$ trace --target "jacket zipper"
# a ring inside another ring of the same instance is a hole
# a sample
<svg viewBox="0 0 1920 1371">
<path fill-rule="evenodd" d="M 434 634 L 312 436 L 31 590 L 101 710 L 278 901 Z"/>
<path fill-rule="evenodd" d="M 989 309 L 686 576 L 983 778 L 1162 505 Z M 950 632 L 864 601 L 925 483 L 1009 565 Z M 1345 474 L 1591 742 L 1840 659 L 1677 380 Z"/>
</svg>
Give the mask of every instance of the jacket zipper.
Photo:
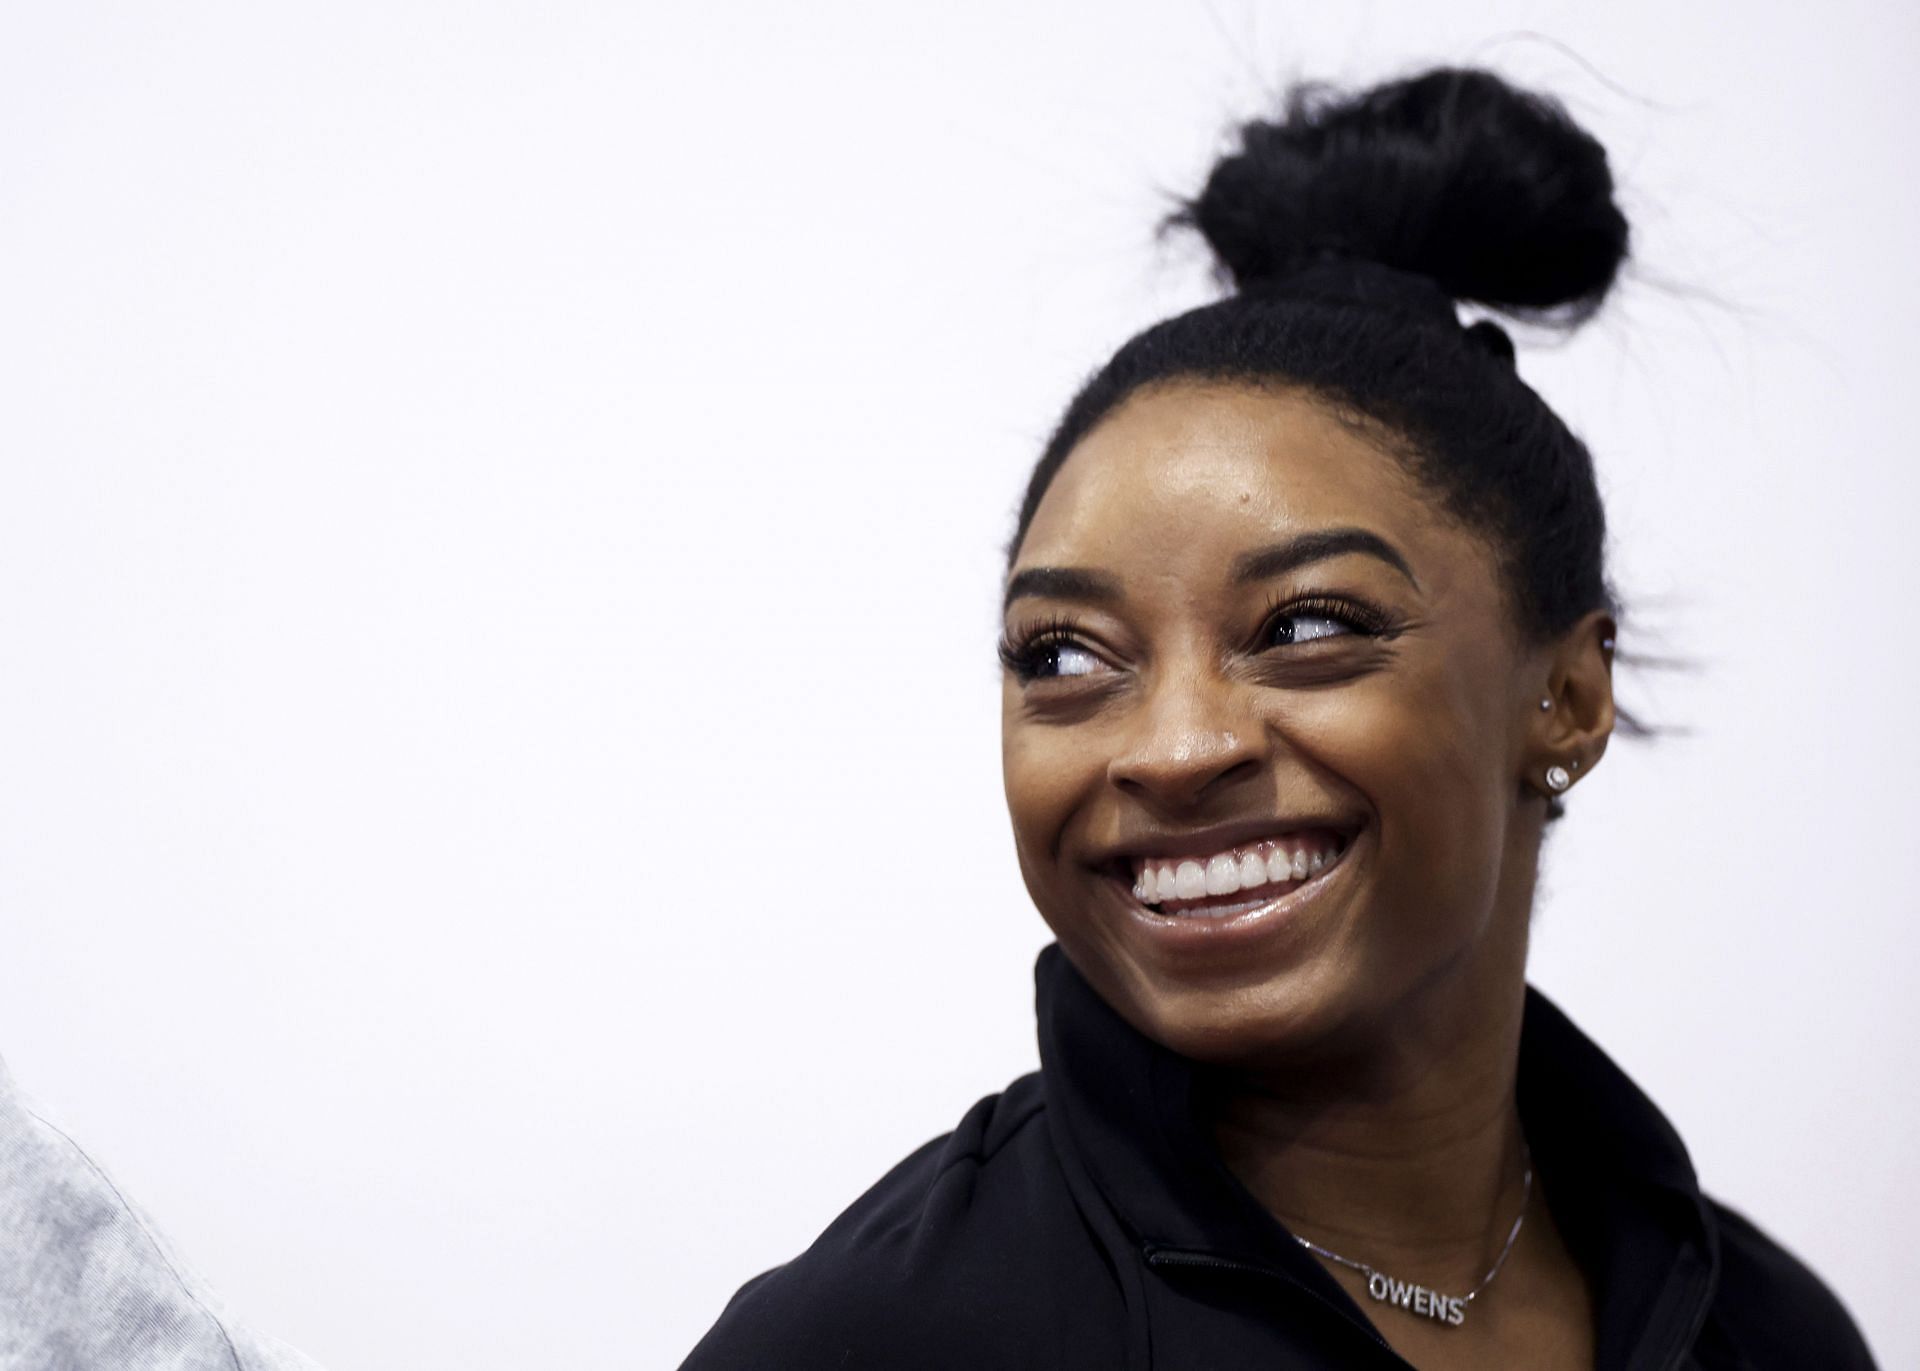
<svg viewBox="0 0 1920 1371">
<path fill-rule="evenodd" d="M 1674 1353 L 1665 1363 L 1665 1371 L 1685 1371 L 1712 1308 L 1712 1298 L 1697 1298 L 1685 1333 Z"/>
</svg>

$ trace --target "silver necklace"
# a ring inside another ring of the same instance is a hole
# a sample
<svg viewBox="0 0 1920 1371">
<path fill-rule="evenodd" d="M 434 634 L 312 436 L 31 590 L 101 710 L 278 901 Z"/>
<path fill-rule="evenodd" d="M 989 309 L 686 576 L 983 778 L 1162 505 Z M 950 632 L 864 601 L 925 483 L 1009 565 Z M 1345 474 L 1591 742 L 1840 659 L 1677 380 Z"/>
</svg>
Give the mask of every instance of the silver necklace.
<svg viewBox="0 0 1920 1371">
<path fill-rule="evenodd" d="M 1524 1150 L 1525 1166 L 1522 1203 L 1502 1248 L 1491 1266 L 1475 1286 L 1463 1296 L 1448 1296 L 1422 1285 L 1397 1280 L 1367 1264 L 1342 1256 L 1297 1235 L 1295 1240 L 1315 1255 L 1358 1272 L 1365 1278 L 1367 1293 L 1374 1300 L 1427 1316 L 1449 1326 L 1458 1326 L 1464 1323 L 1468 1306 L 1497 1276 L 1514 1247 L 1524 1222 L 1529 1204 L 1533 1180 L 1530 1150 Z"/>
</svg>

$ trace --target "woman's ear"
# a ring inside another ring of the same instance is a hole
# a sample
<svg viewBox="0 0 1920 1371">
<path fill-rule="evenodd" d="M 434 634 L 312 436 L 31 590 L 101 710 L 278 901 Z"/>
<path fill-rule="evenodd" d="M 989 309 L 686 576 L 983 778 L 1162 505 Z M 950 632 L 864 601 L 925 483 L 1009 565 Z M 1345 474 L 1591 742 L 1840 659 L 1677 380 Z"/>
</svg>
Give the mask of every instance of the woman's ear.
<svg viewBox="0 0 1920 1371">
<path fill-rule="evenodd" d="M 1603 755 L 1616 720 L 1611 674 L 1617 625 L 1609 611 L 1592 611 L 1568 630 L 1544 653 L 1545 678 L 1540 681 L 1540 696 L 1527 751 L 1527 781 L 1532 788 L 1552 798 L 1592 772 Z"/>
</svg>

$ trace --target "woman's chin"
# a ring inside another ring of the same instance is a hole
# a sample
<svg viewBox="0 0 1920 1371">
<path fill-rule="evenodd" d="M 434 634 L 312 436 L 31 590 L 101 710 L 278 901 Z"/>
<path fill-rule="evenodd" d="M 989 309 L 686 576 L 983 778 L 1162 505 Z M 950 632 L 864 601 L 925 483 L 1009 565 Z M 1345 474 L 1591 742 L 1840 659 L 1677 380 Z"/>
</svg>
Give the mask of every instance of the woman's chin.
<svg viewBox="0 0 1920 1371">
<path fill-rule="evenodd" d="M 1212 1065 L 1246 1067 L 1296 1060 L 1310 1056 L 1337 1032 L 1344 1019 L 1331 986 L 1315 985 L 1309 968 L 1300 968 L 1298 974 L 1224 993 L 1203 987 L 1173 986 L 1147 996 L 1126 1016 L 1142 1033 L 1181 1056 Z"/>
<path fill-rule="evenodd" d="M 1181 1056 L 1214 1066 L 1252 1066 L 1310 1054 L 1351 1017 L 1341 1007 L 1353 997 L 1343 993 L 1331 959 L 1309 958 L 1257 975 L 1248 967 L 1237 977 L 1167 975 L 1164 968 L 1137 960 L 1109 942 L 1088 949 L 1063 936 L 1062 948 L 1104 1001 L 1140 1033 Z"/>
</svg>

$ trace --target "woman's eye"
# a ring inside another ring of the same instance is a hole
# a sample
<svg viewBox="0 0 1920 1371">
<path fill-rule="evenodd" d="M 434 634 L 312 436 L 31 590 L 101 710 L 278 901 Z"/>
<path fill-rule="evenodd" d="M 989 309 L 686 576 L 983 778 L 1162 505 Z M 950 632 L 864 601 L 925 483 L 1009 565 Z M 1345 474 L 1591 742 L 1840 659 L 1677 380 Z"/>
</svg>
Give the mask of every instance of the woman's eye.
<svg viewBox="0 0 1920 1371">
<path fill-rule="evenodd" d="M 1031 674 L 1037 677 L 1074 677 L 1092 674 L 1102 669 L 1104 665 L 1098 657 L 1084 648 L 1070 642 L 1041 643 L 1034 649 L 1030 658 Z"/>
<path fill-rule="evenodd" d="M 1351 634 L 1355 630 L 1343 620 L 1321 613 L 1299 612 L 1280 615 L 1273 620 L 1270 627 L 1272 645 L 1286 645 Z"/>
<path fill-rule="evenodd" d="M 1023 683 L 1039 679 L 1084 677 L 1107 672 L 1112 668 L 1101 656 L 1064 632 L 1057 630 L 1038 634 L 1021 643 L 1004 639 L 998 651 L 1003 665 Z"/>
</svg>

